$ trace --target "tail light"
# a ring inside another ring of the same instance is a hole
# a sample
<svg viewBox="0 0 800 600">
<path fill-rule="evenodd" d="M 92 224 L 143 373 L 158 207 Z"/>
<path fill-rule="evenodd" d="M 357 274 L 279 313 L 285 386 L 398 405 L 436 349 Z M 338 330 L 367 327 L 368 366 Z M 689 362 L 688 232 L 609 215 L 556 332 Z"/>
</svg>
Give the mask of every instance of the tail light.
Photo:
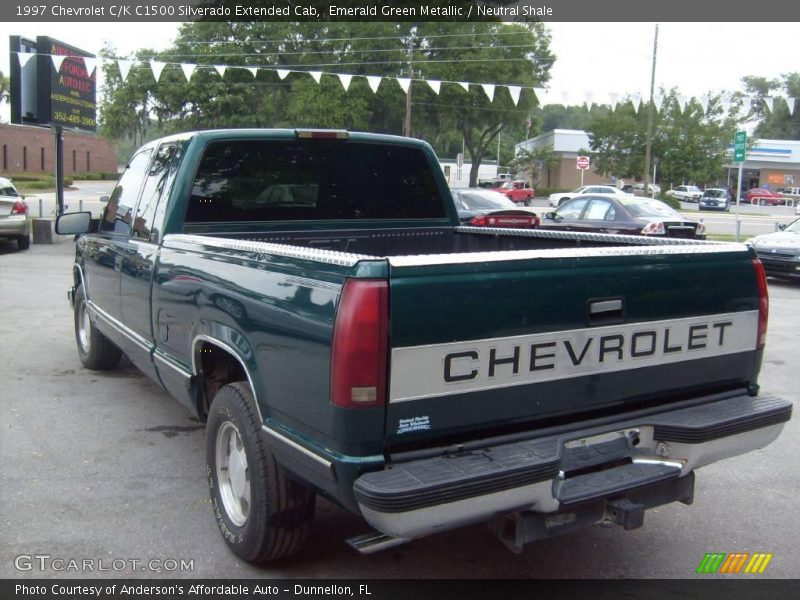
<svg viewBox="0 0 800 600">
<path fill-rule="evenodd" d="M 756 258 L 752 260 L 755 272 L 759 298 L 759 314 L 757 340 L 757 349 L 764 349 L 766 340 L 769 306 L 768 290 L 767 286 L 766 275 L 763 265 L 759 259 Z"/>
<path fill-rule="evenodd" d="M 658 222 L 654 221 L 647 224 L 641 231 L 641 235 L 665 235 L 665 228 L 663 222 Z"/>
<path fill-rule="evenodd" d="M 470 222 L 471 225 L 476 226 L 486 226 L 487 224 L 487 219 L 485 215 L 481 215 L 474 217 Z"/>
<path fill-rule="evenodd" d="M 388 340 L 388 282 L 384 280 L 370 280 L 348 279 L 343 287 L 334 327 L 331 366 L 331 401 L 334 406 L 352 409 L 377 407 L 385 405 Z"/>
<path fill-rule="evenodd" d="M 27 214 L 28 207 L 23 201 L 19 200 L 15 202 L 10 214 Z"/>
</svg>

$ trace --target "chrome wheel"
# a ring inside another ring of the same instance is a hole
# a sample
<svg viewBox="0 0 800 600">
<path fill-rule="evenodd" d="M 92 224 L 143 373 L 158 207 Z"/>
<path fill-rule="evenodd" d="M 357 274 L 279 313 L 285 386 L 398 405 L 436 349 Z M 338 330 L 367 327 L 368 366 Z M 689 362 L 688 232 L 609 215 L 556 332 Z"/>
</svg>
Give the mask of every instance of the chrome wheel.
<svg viewBox="0 0 800 600">
<path fill-rule="evenodd" d="M 79 307 L 78 312 L 78 320 L 77 327 L 78 339 L 82 352 L 88 354 L 91 349 L 91 331 L 92 325 L 88 313 L 86 302 L 82 302 Z"/>
<path fill-rule="evenodd" d="M 243 442 L 236 426 L 231 421 L 227 421 L 222 424 L 217 434 L 216 443 L 216 477 L 220 487 L 219 491 L 223 505 L 228 517 L 234 525 L 241 527 L 246 523 L 250 512 L 251 500 L 251 485 L 246 452 Z"/>
</svg>

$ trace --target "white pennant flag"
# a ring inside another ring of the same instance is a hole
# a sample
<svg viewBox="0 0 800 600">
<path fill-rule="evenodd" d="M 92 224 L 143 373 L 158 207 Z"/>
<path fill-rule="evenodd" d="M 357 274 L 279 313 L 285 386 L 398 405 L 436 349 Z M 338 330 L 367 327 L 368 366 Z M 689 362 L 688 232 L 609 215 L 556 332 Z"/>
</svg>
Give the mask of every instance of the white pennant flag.
<svg viewBox="0 0 800 600">
<path fill-rule="evenodd" d="M 768 112 L 773 112 L 774 104 L 774 98 L 772 97 L 764 97 L 763 99 Z"/>
<path fill-rule="evenodd" d="M 134 63 L 134 61 L 124 60 L 117 60 L 122 81 L 125 82 Z"/>
<path fill-rule="evenodd" d="M 744 97 L 742 101 L 742 114 L 745 115 L 749 114 L 751 110 L 752 106 L 752 99 L 749 97 Z"/>
<path fill-rule="evenodd" d="M 631 101 L 634 107 L 636 113 L 638 114 L 640 110 L 642 101 L 641 94 L 637 93 L 632 96 Z"/>
<path fill-rule="evenodd" d="M 180 66 L 188 83 L 191 79 L 191 78 L 197 67 L 197 64 L 183 63 Z"/>
<path fill-rule="evenodd" d="M 438 95 L 440 92 L 441 85 L 441 81 L 437 80 L 427 80 L 427 82 L 430 88 Z"/>
<path fill-rule="evenodd" d="M 153 60 L 149 60 L 152 72 L 157 83 L 160 79 L 160 77 L 167 63 Z"/>
<path fill-rule="evenodd" d="M 663 106 L 665 98 L 663 91 L 659 91 L 654 94 L 653 98 L 654 104 L 654 108 L 659 111 Z"/>
<path fill-rule="evenodd" d="M 521 86 L 512 86 L 508 85 L 507 88 L 515 106 L 517 106 L 520 98 L 521 90 Z"/>
<path fill-rule="evenodd" d="M 397 78 L 397 80 L 400 86 L 406 94 L 408 94 L 410 87 L 411 80 L 408 78 Z"/>
<path fill-rule="evenodd" d="M 731 101 L 729 97 L 725 96 L 721 96 L 719 101 L 722 108 L 725 113 L 729 112 L 730 110 L 731 105 Z"/>
<path fill-rule="evenodd" d="M 310 71 L 309 73 L 316 82 L 318 84 L 320 83 L 322 72 L 318 71 Z"/>
<path fill-rule="evenodd" d="M 369 85 L 373 92 L 373 93 L 377 93 L 379 87 L 382 79 L 380 76 L 366 76 Z"/>
<path fill-rule="evenodd" d="M 489 100 L 490 103 L 493 102 L 494 93 L 495 89 L 495 85 L 493 84 L 480 84 Z"/>
<path fill-rule="evenodd" d="M 594 96 L 593 92 L 587 91 L 585 93 L 584 91 L 585 97 L 585 103 L 589 112 L 592 108 L 594 103 L 593 100 Z"/>
<path fill-rule="evenodd" d="M 712 109 L 711 104 L 712 97 L 711 97 L 710 93 L 706 93 L 700 98 L 701 106 L 702 104 L 702 109 L 704 113 L 708 113 Z"/>
<path fill-rule="evenodd" d="M 247 67 L 247 69 L 252 75 L 255 79 L 257 77 L 258 69 L 257 67 Z"/>
<path fill-rule="evenodd" d="M 17 54 L 19 62 L 21 68 L 24 68 L 30 60 L 32 58 L 37 55 L 34 53 L 28 53 L 18 52 Z"/>
<path fill-rule="evenodd" d="M 289 75 L 291 71 L 290 70 L 282 69 L 277 69 L 277 73 L 280 79 L 283 80 Z"/>
<path fill-rule="evenodd" d="M 608 95 L 609 104 L 612 112 L 615 111 L 619 98 L 619 94 L 615 92 L 610 92 Z"/>
<path fill-rule="evenodd" d="M 786 97 L 785 99 L 788 107 L 790 116 L 793 116 L 793 114 L 795 106 L 795 102 L 796 98 L 792 97 Z"/>
<path fill-rule="evenodd" d="M 682 114 L 685 110 L 686 103 L 687 101 L 687 97 L 682 95 L 679 95 L 675 97 L 680 111 Z"/>
<path fill-rule="evenodd" d="M 547 97 L 547 90 L 542 87 L 533 87 L 534 93 L 541 107 L 545 105 L 545 101 Z"/>
<path fill-rule="evenodd" d="M 66 57 L 62 55 L 51 55 L 51 59 L 54 67 L 55 67 L 56 72 L 59 72 L 62 64 L 64 60 Z"/>
<path fill-rule="evenodd" d="M 225 78 L 224 77 L 227 67 L 226 65 L 214 65 L 214 68 L 221 78 Z"/>
<path fill-rule="evenodd" d="M 83 57 L 84 63 L 88 75 L 90 78 L 95 69 L 97 64 L 97 59 L 92 57 Z"/>
<path fill-rule="evenodd" d="M 338 77 L 345 91 L 348 91 L 353 75 L 347 74 L 338 74 Z"/>
<path fill-rule="evenodd" d="M 469 83 L 467 82 L 457 82 L 464 90 L 468 92 L 469 90 Z"/>
</svg>

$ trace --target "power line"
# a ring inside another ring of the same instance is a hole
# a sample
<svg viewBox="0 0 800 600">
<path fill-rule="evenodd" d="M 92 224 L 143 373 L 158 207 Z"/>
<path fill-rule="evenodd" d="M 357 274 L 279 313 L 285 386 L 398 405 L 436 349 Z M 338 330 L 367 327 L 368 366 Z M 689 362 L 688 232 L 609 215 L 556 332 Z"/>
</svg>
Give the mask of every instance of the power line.
<svg viewBox="0 0 800 600">
<path fill-rule="evenodd" d="M 289 43 L 311 43 L 345 41 L 384 40 L 403 40 L 407 38 L 407 34 L 402 36 L 385 36 L 363 37 L 331 38 L 302 38 L 290 41 Z M 425 35 L 423 39 L 435 39 L 457 37 L 497 36 L 531 34 L 531 31 L 525 30 L 525 31 L 460 33 L 458 34 L 445 34 Z M 188 40 L 183 43 L 199 45 L 208 44 L 242 43 L 236 40 L 202 41 L 192 41 Z M 284 39 L 280 40 L 253 40 L 248 43 L 279 44 L 286 44 L 287 40 Z"/>
</svg>

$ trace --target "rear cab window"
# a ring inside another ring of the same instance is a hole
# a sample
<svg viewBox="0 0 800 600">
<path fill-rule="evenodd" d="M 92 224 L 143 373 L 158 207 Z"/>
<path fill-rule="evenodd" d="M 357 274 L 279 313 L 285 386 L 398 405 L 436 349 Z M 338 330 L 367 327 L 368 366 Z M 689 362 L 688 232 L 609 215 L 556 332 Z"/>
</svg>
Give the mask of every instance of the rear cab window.
<svg viewBox="0 0 800 600">
<path fill-rule="evenodd" d="M 210 143 L 206 150 L 193 181 L 185 223 L 229 222 L 388 219 L 447 219 L 446 207 L 427 157 L 419 148 L 334 140 L 230 140 Z"/>
</svg>

